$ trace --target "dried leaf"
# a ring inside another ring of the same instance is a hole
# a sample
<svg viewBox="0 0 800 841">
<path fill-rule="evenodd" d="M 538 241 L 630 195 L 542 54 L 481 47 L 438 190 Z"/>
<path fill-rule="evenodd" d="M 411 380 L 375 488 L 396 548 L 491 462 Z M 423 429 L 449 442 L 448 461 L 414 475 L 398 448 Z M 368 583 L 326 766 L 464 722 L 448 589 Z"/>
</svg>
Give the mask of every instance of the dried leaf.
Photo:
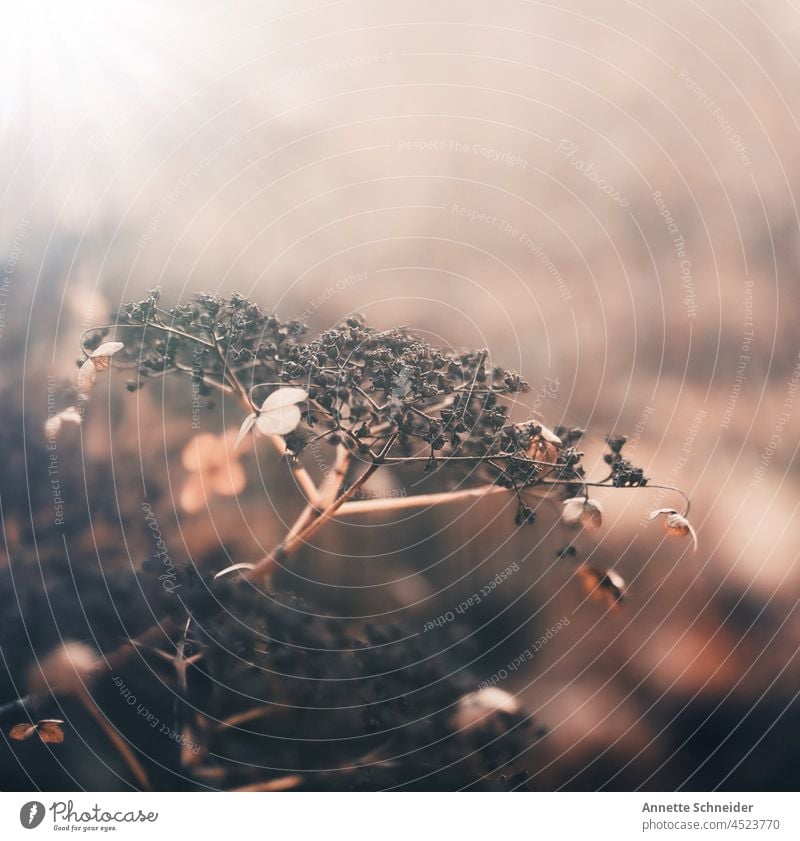
<svg viewBox="0 0 800 841">
<path fill-rule="evenodd" d="M 693 551 L 697 552 L 698 546 L 698 538 L 695 530 L 687 518 L 676 510 L 671 508 L 661 508 L 651 513 L 648 517 L 652 520 L 659 516 L 665 515 L 665 530 L 669 536 L 676 537 L 683 537 L 690 536 L 693 543 Z"/>
<path fill-rule="evenodd" d="M 10 729 L 9 734 L 10 738 L 21 741 L 30 738 L 36 731 L 36 726 L 24 723 L 15 725 Z"/>
<path fill-rule="evenodd" d="M 122 342 L 105 342 L 100 345 L 88 355 L 93 359 L 102 358 L 108 358 L 123 348 L 124 346 Z"/>
<path fill-rule="evenodd" d="M 38 735 L 42 742 L 52 744 L 61 744 L 64 740 L 64 733 L 60 725 L 62 723 L 55 720 L 43 720 L 38 723 L 37 728 Z"/>
</svg>

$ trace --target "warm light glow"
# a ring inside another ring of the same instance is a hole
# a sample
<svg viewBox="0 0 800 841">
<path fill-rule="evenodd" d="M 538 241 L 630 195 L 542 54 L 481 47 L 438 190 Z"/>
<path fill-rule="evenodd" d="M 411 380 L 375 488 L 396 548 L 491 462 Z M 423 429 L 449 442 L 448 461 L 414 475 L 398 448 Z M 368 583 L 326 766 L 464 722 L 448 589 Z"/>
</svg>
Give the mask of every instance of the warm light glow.
<svg viewBox="0 0 800 841">
<path fill-rule="evenodd" d="M 41 122 L 66 111 L 74 115 L 76 111 L 91 113 L 109 106 L 122 96 L 137 95 L 136 89 L 155 77 L 159 63 L 154 43 L 165 15 L 157 16 L 157 8 L 150 3 L 108 2 L 101 0 L 0 0 L 0 20 L 7 35 L 0 53 L 0 74 L 2 89 L 0 112 L 5 122 L 29 118 Z"/>
</svg>

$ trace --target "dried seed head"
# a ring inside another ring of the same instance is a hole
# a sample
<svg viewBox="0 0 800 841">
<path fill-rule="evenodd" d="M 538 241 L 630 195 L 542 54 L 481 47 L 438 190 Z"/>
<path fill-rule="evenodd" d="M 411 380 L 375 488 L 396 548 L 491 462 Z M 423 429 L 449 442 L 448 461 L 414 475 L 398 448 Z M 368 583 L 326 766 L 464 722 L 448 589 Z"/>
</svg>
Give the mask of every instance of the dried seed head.
<svg viewBox="0 0 800 841">
<path fill-rule="evenodd" d="M 602 524 L 602 507 L 599 502 L 583 497 L 576 497 L 565 501 L 561 519 L 563 524 L 569 527 L 576 528 L 582 527 L 591 530 L 598 530 Z"/>
<path fill-rule="evenodd" d="M 453 724 L 459 730 L 485 726 L 494 714 L 501 713 L 513 714 L 519 712 L 520 706 L 516 698 L 509 693 L 496 687 L 486 687 L 463 696 L 458 702 L 453 718 Z"/>
<path fill-rule="evenodd" d="M 84 643 L 68 641 L 54 650 L 29 669 L 28 676 L 28 687 L 31 694 L 54 692 L 78 693 L 84 691 L 85 686 L 97 668 L 98 656 L 94 649 Z"/>
<path fill-rule="evenodd" d="M 694 551 L 697 551 L 698 545 L 696 532 L 686 517 L 674 509 L 664 508 L 652 512 L 650 516 L 651 520 L 659 516 L 665 515 L 664 526 L 668 535 L 674 537 L 684 537 L 689 536 L 692 538 Z"/>
<path fill-rule="evenodd" d="M 81 367 L 78 376 L 78 395 L 81 400 L 87 400 L 96 379 L 97 373 L 110 368 L 110 357 L 124 347 L 122 342 L 106 342 L 91 352 Z"/>
</svg>

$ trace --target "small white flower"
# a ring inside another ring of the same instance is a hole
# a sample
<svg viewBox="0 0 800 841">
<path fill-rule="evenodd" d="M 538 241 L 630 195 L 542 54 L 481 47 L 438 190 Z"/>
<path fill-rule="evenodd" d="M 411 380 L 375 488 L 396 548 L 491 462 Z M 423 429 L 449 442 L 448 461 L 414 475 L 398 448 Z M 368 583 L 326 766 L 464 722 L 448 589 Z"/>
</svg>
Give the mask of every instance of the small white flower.
<svg viewBox="0 0 800 841">
<path fill-rule="evenodd" d="M 301 419 L 301 411 L 297 404 L 308 399 L 308 394 L 304 389 L 292 387 L 278 389 L 268 396 L 262 405 L 255 419 L 250 423 L 250 427 L 254 424 L 260 433 L 266 436 L 275 435 L 286 435 L 297 427 Z M 249 428 L 244 426 L 250 421 L 249 416 L 243 425 L 245 436 Z"/>
<path fill-rule="evenodd" d="M 583 497 L 577 497 L 565 500 L 561 519 L 563 524 L 575 528 L 583 527 L 589 530 L 597 530 L 602 524 L 602 507 L 599 502 Z"/>
<path fill-rule="evenodd" d="M 75 406 L 71 406 L 49 417 L 44 426 L 46 437 L 53 438 L 60 432 L 62 425 L 66 422 L 80 425 L 82 420 L 81 415 Z"/>
<path fill-rule="evenodd" d="M 465 695 L 459 699 L 453 717 L 453 725 L 460 730 L 483 726 L 489 723 L 490 719 L 498 713 L 514 714 L 520 711 L 520 706 L 516 698 L 504 690 L 494 687 L 486 687 L 479 690 Z"/>
</svg>

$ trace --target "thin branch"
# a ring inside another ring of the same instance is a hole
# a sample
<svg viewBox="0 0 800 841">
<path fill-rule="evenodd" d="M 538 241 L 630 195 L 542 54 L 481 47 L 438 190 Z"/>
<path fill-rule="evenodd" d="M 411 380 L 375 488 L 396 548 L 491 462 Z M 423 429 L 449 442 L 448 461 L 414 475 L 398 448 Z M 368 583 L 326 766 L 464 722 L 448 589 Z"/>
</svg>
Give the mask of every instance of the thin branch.
<svg viewBox="0 0 800 841">
<path fill-rule="evenodd" d="M 288 775 L 286 776 L 277 778 L 233 789 L 230 791 L 237 792 L 273 792 L 290 790 L 298 787 L 303 782 L 303 778 L 299 775 Z"/>
<path fill-rule="evenodd" d="M 393 497 L 350 501 L 340 507 L 337 516 L 342 517 L 349 515 L 356 514 L 405 510 L 424 507 L 431 507 L 442 504 L 461 501 L 468 499 L 479 499 L 495 494 L 512 492 L 507 488 L 493 484 L 458 491 L 424 494 L 401 497 Z"/>
<path fill-rule="evenodd" d="M 327 522 L 331 520 L 338 509 L 352 498 L 383 463 L 383 461 L 397 438 L 396 432 L 390 438 L 381 452 L 361 475 L 351 485 L 314 519 L 299 532 L 289 537 L 271 553 L 262 558 L 247 574 L 247 579 L 256 579 L 265 574 L 278 560 L 282 560 L 294 553 L 303 543 L 308 542 Z"/>
</svg>

